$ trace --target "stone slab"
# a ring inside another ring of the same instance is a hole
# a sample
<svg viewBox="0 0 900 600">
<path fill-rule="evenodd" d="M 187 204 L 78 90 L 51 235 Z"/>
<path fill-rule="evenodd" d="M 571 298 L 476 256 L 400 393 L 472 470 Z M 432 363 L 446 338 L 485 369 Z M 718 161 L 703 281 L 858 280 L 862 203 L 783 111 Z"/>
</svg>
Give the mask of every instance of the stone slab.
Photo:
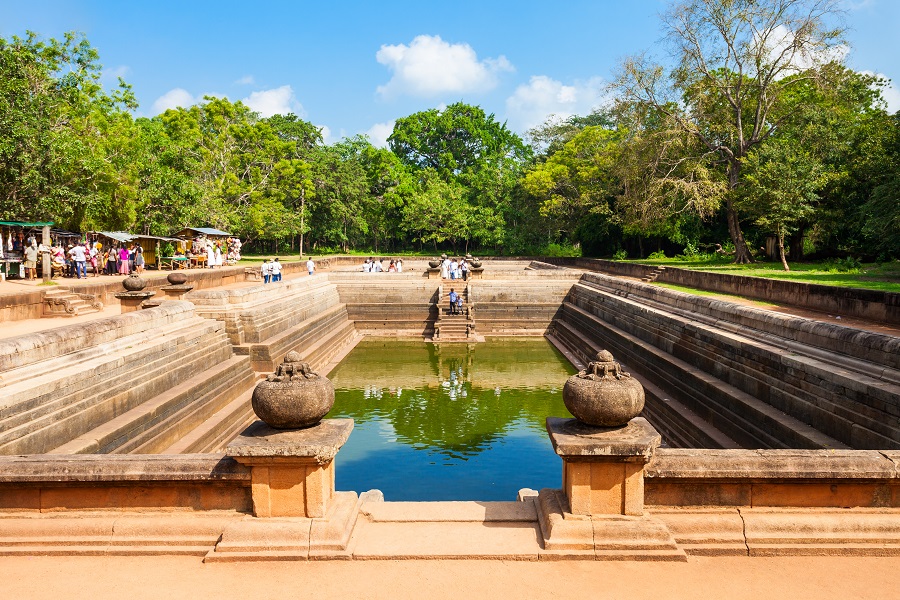
<svg viewBox="0 0 900 600">
<path fill-rule="evenodd" d="M 546 424 L 554 449 L 558 455 L 568 460 L 593 461 L 626 460 L 630 458 L 648 461 L 661 442 L 661 436 L 644 418 L 636 417 L 623 427 L 608 428 L 591 426 L 574 419 L 547 417 Z"/>
<path fill-rule="evenodd" d="M 226 454 L 237 459 L 283 458 L 313 459 L 321 465 L 332 461 L 341 447 L 347 440 L 353 428 L 353 419 L 325 419 L 316 425 L 308 428 L 292 430 L 279 430 L 271 427 L 261 421 L 254 422 L 230 443 L 226 448 Z"/>
<path fill-rule="evenodd" d="M 365 502 L 360 510 L 371 522 L 537 522 L 537 514 L 532 497 L 519 502 Z"/>
</svg>

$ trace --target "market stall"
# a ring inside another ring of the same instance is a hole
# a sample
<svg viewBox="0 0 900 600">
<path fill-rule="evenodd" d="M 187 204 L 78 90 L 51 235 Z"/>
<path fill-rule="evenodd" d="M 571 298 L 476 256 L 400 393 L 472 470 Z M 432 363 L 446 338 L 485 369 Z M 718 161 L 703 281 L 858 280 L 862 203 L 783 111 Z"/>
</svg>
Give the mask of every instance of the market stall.
<svg viewBox="0 0 900 600">
<path fill-rule="evenodd" d="M 32 240 L 41 245 L 43 238 L 43 230 L 52 226 L 53 222 L 0 221 L 0 281 L 9 278 L 25 278 L 24 263 L 24 251 L 26 245 L 30 245 Z"/>
</svg>

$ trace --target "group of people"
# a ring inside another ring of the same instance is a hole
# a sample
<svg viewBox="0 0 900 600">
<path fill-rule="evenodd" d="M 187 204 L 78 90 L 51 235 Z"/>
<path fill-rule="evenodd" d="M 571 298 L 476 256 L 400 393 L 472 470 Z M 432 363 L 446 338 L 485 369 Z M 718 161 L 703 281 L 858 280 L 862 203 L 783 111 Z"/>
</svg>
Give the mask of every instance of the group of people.
<svg viewBox="0 0 900 600">
<path fill-rule="evenodd" d="M 387 269 L 385 269 L 381 259 L 375 259 L 370 257 L 365 260 L 362 267 L 363 272 L 367 273 L 382 272 L 392 272 L 401 273 L 403 267 L 401 259 L 391 260 Z"/>
<path fill-rule="evenodd" d="M 468 277 L 469 266 L 464 258 L 458 260 L 455 258 L 445 257 L 441 265 L 442 278 L 454 280 L 459 279 L 466 281 Z"/>
<path fill-rule="evenodd" d="M 282 280 L 282 266 L 277 257 L 276 258 L 267 260 L 264 261 L 261 267 L 261 271 L 264 283 L 277 282 Z"/>
<path fill-rule="evenodd" d="M 450 314 L 463 314 L 463 303 L 462 296 L 456 292 L 452 287 L 449 294 L 449 304 Z"/>
<path fill-rule="evenodd" d="M 69 244 L 67 250 L 61 246 L 55 246 L 50 250 L 52 263 L 68 277 L 87 278 L 87 271 L 88 265 L 94 277 L 98 277 L 102 272 L 107 275 L 129 275 L 132 271 L 140 274 L 144 272 L 145 264 L 142 247 L 138 244 L 111 246 L 105 249 L 100 241 L 92 242 L 79 241 L 75 244 Z"/>
</svg>

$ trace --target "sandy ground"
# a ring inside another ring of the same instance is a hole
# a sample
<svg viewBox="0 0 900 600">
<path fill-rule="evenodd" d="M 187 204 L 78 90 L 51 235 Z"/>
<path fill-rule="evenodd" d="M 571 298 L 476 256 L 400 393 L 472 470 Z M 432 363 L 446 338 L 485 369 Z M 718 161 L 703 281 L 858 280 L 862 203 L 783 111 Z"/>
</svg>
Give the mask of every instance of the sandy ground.
<svg viewBox="0 0 900 600">
<path fill-rule="evenodd" d="M 428 599 L 535 598 L 659 600 L 823 599 L 897 599 L 900 595 L 900 582 L 896 581 L 900 558 L 795 557 L 785 558 L 750 558 L 744 557 L 692 558 L 686 563 L 594 562 L 413 561 L 372 561 L 276 562 L 205 564 L 195 557 L 0 557 L 0 598 L 39 600 L 46 599 L 136 600 L 165 598 L 169 600 L 238 599 Z"/>
</svg>

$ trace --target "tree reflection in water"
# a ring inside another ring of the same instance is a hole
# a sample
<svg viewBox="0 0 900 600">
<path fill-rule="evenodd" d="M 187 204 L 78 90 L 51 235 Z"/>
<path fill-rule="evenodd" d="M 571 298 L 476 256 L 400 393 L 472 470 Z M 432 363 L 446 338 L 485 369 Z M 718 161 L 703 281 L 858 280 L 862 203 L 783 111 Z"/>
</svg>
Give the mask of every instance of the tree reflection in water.
<svg viewBox="0 0 900 600">
<path fill-rule="evenodd" d="M 412 342 L 363 341 L 330 375 L 336 387 L 336 405 L 328 417 L 353 417 L 357 426 L 338 458 L 338 488 L 360 491 L 371 488 L 382 489 L 388 499 L 514 499 L 517 489 L 541 484 L 530 483 L 529 474 L 552 479 L 542 485 L 559 486 L 560 464 L 547 438 L 544 423 L 547 416 L 569 416 L 562 402 L 562 385 L 574 369 L 544 338 L 493 340 L 477 345 L 456 344 L 439 346 Z"/>
</svg>

